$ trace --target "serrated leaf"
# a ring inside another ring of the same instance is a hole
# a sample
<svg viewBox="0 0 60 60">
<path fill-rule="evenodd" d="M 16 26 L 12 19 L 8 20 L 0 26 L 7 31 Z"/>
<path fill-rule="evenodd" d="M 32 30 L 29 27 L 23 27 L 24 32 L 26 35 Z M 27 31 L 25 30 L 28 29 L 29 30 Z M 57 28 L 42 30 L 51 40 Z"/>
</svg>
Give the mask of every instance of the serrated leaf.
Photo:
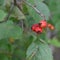
<svg viewBox="0 0 60 60">
<path fill-rule="evenodd" d="M 5 19 L 6 14 L 3 10 L 0 10 L 0 21 L 4 20 L 4 17 Z"/>
<path fill-rule="evenodd" d="M 32 43 L 29 47 L 26 54 L 27 56 L 27 60 L 53 60 L 52 54 L 50 49 L 48 45 L 43 43 L 38 42 L 36 45 L 36 43 Z"/>
<path fill-rule="evenodd" d="M 38 10 L 43 14 L 45 15 L 46 20 L 48 20 L 50 15 L 50 12 L 47 6 L 47 5 L 42 2 L 39 1 L 41 0 L 27 0 L 29 4 L 30 2 L 32 6 L 33 5 L 34 6 L 35 5 Z M 38 22 L 42 19 L 44 18 L 40 16 L 32 7 L 28 6 L 27 7 L 30 14 L 35 20 L 37 22 Z"/>
<path fill-rule="evenodd" d="M 16 39 L 20 38 L 22 34 L 22 30 L 19 26 L 15 25 L 14 25 L 12 21 L 7 21 L 7 22 L 0 24 L 0 39 L 11 37 L 16 38 Z"/>
</svg>

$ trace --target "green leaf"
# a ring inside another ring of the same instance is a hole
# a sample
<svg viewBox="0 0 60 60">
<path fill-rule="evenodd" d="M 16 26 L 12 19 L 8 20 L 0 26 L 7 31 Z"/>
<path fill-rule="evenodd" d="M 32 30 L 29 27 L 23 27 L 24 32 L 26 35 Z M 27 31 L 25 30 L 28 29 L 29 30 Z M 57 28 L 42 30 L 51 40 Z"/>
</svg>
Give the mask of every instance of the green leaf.
<svg viewBox="0 0 60 60">
<path fill-rule="evenodd" d="M 23 57 L 25 60 L 25 52 L 26 51 L 22 50 L 22 48 L 20 49 L 15 49 L 13 53 L 15 55 L 12 56 L 12 60 L 23 60 Z M 17 57 L 14 56 L 17 55 Z"/>
<path fill-rule="evenodd" d="M 21 19 L 25 19 L 25 17 L 23 13 L 16 7 L 15 6 L 12 14 L 11 17 L 13 17 L 19 20 Z"/>
<path fill-rule="evenodd" d="M 29 2 L 33 4 L 33 2 L 34 4 L 36 0 L 29 0 L 31 1 L 27 0 Z M 45 0 L 38 0 L 36 1 L 42 2 Z"/>
<path fill-rule="evenodd" d="M 27 0 L 29 4 L 30 2 L 32 6 L 33 4 L 33 6 L 36 5 L 36 7 L 41 13 L 45 15 L 46 20 L 48 20 L 50 15 L 50 12 L 47 6 L 47 5 L 42 2 L 39 1 L 41 0 Z M 38 22 L 42 19 L 44 18 L 40 16 L 32 7 L 28 6 L 27 7 L 30 14 L 35 20 L 37 22 Z"/>
<path fill-rule="evenodd" d="M 54 23 L 55 25 L 60 19 L 60 7 L 59 9 L 60 4 L 60 0 L 52 1 L 54 0 L 48 0 L 46 1 L 51 11 L 51 14 L 52 20 Z M 54 7 L 54 8 L 53 9 L 53 7 Z"/>
<path fill-rule="evenodd" d="M 3 60 L 8 60 L 8 57 L 4 54 L 0 54 L 0 59 Z"/>
<path fill-rule="evenodd" d="M 53 60 L 52 54 L 50 49 L 48 45 L 47 44 L 38 42 L 39 43 L 35 42 L 37 43 L 32 43 L 29 47 L 26 54 L 27 56 L 27 60 Z"/>
<path fill-rule="evenodd" d="M 59 32 L 60 30 L 60 26 L 59 28 L 60 24 L 60 21 L 58 21 L 59 22 L 56 22 L 55 27 Z"/>
<path fill-rule="evenodd" d="M 54 38 L 52 40 L 48 40 L 48 44 L 49 43 L 56 47 L 60 47 L 60 41 L 59 43 L 58 39 Z"/>
<path fill-rule="evenodd" d="M 18 26 L 12 23 L 14 22 L 11 21 L 7 21 L 7 22 L 0 24 L 0 39 L 12 37 L 16 39 L 21 38 L 22 33 L 22 29 Z"/>
<path fill-rule="evenodd" d="M 1 6 L 4 2 L 4 0 L 0 0 L 0 4 Z"/>
<path fill-rule="evenodd" d="M 5 19 L 6 14 L 3 10 L 0 10 L 0 21 L 4 20 L 4 17 Z"/>
<path fill-rule="evenodd" d="M 6 5 L 10 6 L 12 1 L 13 0 L 4 0 L 4 5 Z"/>
</svg>

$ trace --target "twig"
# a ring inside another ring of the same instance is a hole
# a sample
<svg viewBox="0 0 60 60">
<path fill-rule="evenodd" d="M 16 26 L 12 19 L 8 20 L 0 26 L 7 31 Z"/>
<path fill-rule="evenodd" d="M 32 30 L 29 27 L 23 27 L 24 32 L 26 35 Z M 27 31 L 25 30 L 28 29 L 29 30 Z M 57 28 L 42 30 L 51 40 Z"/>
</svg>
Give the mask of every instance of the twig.
<svg viewBox="0 0 60 60">
<path fill-rule="evenodd" d="M 31 4 L 27 2 L 25 1 L 27 0 L 23 0 L 23 2 L 24 2 L 29 6 L 33 8 L 41 17 L 43 17 L 44 20 L 46 20 L 44 14 L 41 13 L 41 11 L 39 11 L 36 7 Z"/>
<path fill-rule="evenodd" d="M 8 13 L 2 22 L 1 20 L 0 23 L 6 22 L 9 18 L 14 7 L 14 5 L 15 4 L 11 3 L 10 9 Z"/>
<path fill-rule="evenodd" d="M 22 11 L 20 4 L 17 3 L 16 6 L 20 9 L 18 10 Z"/>
<path fill-rule="evenodd" d="M 38 40 L 43 43 L 47 43 L 43 40 L 42 39 Z"/>
<path fill-rule="evenodd" d="M 14 5 L 16 5 L 16 0 L 14 0 Z"/>
<path fill-rule="evenodd" d="M 16 2 L 16 6 L 18 7 L 21 12 L 22 10 L 22 0 L 20 0 Z"/>
</svg>

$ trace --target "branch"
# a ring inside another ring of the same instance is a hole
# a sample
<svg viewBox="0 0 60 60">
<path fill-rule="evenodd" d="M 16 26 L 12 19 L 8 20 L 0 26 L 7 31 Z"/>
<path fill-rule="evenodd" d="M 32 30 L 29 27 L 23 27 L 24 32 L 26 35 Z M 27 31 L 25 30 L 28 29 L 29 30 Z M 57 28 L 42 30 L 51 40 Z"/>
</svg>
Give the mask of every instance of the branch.
<svg viewBox="0 0 60 60">
<path fill-rule="evenodd" d="M 42 43 L 46 43 L 44 40 L 40 39 L 38 40 Z"/>
<path fill-rule="evenodd" d="M 0 23 L 2 23 L 8 21 L 9 18 L 11 14 L 14 7 L 14 6 L 13 2 L 10 7 L 10 9 L 7 15 L 6 16 L 3 21 L 0 21 Z"/>
<path fill-rule="evenodd" d="M 31 4 L 27 2 L 25 1 L 27 0 L 23 0 L 23 2 L 24 2 L 29 6 L 33 8 L 41 17 L 43 17 L 44 20 L 46 20 L 44 14 L 41 13 L 41 11 L 39 11 L 36 7 Z"/>
<path fill-rule="evenodd" d="M 16 2 L 16 6 L 18 7 L 21 12 L 22 10 L 22 0 L 20 0 Z"/>
<path fill-rule="evenodd" d="M 16 0 L 14 0 L 14 5 L 16 5 Z"/>
<path fill-rule="evenodd" d="M 18 4 L 16 4 L 20 11 L 22 11 L 20 4 L 16 3 Z"/>
</svg>

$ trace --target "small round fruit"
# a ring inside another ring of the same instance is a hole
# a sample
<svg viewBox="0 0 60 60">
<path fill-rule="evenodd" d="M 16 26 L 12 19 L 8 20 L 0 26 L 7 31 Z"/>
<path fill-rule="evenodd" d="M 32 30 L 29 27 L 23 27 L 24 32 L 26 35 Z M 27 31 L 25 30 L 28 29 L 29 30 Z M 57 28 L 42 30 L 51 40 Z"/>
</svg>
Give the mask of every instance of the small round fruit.
<svg viewBox="0 0 60 60">
<path fill-rule="evenodd" d="M 46 26 L 50 27 L 53 25 L 49 24 Z"/>
<path fill-rule="evenodd" d="M 47 27 L 47 23 L 46 20 L 42 20 L 40 21 L 40 25 L 42 28 L 46 28 Z"/>
<path fill-rule="evenodd" d="M 42 33 L 42 28 L 40 27 L 36 27 L 35 32 L 38 33 Z"/>
<path fill-rule="evenodd" d="M 50 26 L 52 27 L 49 29 L 54 30 L 55 29 L 54 26 Z"/>
<path fill-rule="evenodd" d="M 53 25 L 52 24 L 48 24 L 48 27 L 52 30 L 54 30 L 55 29 Z"/>
<path fill-rule="evenodd" d="M 34 24 L 34 26 L 33 24 L 31 28 L 34 32 L 37 26 L 38 27 L 40 26 L 38 24 Z"/>
</svg>

